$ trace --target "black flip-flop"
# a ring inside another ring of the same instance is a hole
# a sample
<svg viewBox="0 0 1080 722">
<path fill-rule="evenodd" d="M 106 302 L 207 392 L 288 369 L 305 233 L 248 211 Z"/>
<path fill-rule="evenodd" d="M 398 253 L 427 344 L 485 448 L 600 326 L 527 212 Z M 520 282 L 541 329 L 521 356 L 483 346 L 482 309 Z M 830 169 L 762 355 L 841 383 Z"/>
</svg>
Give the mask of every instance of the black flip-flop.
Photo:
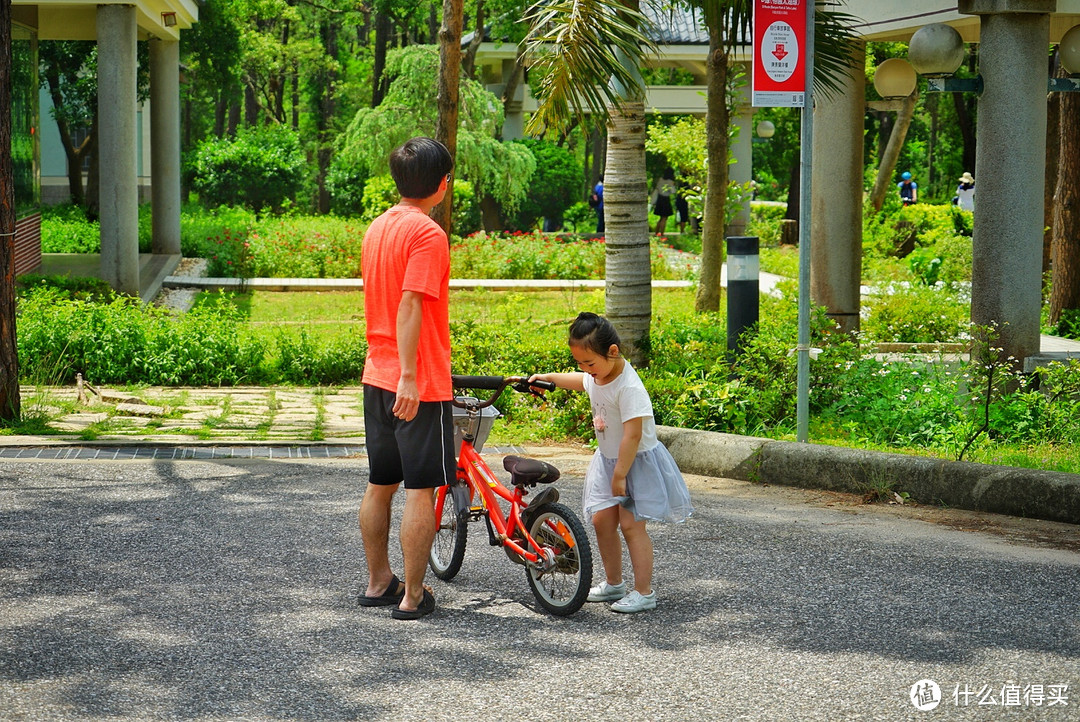
<svg viewBox="0 0 1080 722">
<path fill-rule="evenodd" d="M 400 603 L 405 593 L 405 587 L 395 574 L 391 580 L 386 589 L 382 594 L 374 596 L 360 595 L 358 599 L 358 605 L 366 607 L 373 607 L 388 606 Z"/>
<path fill-rule="evenodd" d="M 422 600 L 416 610 L 403 610 L 399 608 L 392 609 L 391 618 L 402 620 L 417 620 L 433 612 L 436 606 L 435 597 L 425 588 Z"/>
</svg>

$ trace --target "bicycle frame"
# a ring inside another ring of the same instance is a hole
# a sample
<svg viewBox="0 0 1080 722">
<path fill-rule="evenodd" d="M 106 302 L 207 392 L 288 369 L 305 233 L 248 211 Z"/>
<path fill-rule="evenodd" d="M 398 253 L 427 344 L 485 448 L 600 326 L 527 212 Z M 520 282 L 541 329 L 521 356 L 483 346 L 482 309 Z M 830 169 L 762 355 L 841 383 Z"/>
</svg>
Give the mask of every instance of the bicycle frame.
<svg viewBox="0 0 1080 722">
<path fill-rule="evenodd" d="M 458 462 L 457 478 L 465 484 L 469 490 L 470 506 L 468 510 L 475 520 L 485 515 L 492 526 L 492 532 L 496 541 L 522 557 L 527 562 L 545 569 L 554 563 L 554 558 L 542 553 L 542 547 L 534 539 L 524 525 L 521 516 L 523 489 L 515 488 L 512 492 L 503 485 L 473 446 L 467 433 L 462 442 Z M 574 546 L 573 535 L 560 524 L 551 526 L 570 547 Z M 436 518 L 441 516 L 447 498 L 452 498 L 451 494 L 444 494 L 437 499 Z M 505 516 L 499 503 L 500 498 L 510 503 L 509 509 Z M 515 536 L 519 532 L 524 546 L 515 541 Z M 474 503 L 478 495 L 480 502 L 479 506 Z"/>
</svg>

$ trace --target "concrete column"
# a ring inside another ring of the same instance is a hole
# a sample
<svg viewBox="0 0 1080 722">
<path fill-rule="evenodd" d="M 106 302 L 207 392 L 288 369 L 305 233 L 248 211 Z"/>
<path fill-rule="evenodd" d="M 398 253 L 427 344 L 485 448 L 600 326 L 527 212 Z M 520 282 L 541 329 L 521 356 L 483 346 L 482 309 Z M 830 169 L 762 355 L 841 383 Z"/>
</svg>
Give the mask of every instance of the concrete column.
<svg viewBox="0 0 1080 722">
<path fill-rule="evenodd" d="M 154 38 L 149 41 L 150 58 L 151 130 L 150 141 L 151 173 L 152 222 L 153 232 L 152 251 L 156 254 L 180 255 L 181 251 L 180 242 L 180 210 L 181 204 L 180 173 L 179 42 Z"/>
<path fill-rule="evenodd" d="M 979 101 L 975 176 L 978 180 L 978 199 L 974 216 L 971 319 L 975 324 L 998 324 L 1003 354 L 1021 360 L 1040 351 L 1040 328 L 1047 77 L 1047 48 L 1049 44 L 1049 15 L 1020 12 L 982 15 L 980 21 L 980 72 L 985 87 Z"/>
<path fill-rule="evenodd" d="M 752 180 L 752 144 L 754 135 L 753 118 L 753 110 L 747 90 L 748 86 L 744 85 L 739 91 L 739 100 L 736 111 L 731 120 L 739 129 L 737 140 L 731 149 L 736 163 L 729 166 L 729 180 L 734 183 L 745 184 Z M 725 229 L 725 236 L 744 236 L 750 219 L 750 194 L 747 194 L 738 212 Z"/>
<path fill-rule="evenodd" d="M 502 135 L 504 141 L 518 140 L 525 137 L 524 129 L 525 123 L 523 104 L 527 83 L 524 77 L 520 77 L 514 95 L 506 105 Z M 501 82 L 504 88 L 512 81 L 514 72 L 517 64 L 511 60 L 504 60 L 501 69 Z"/>
<path fill-rule="evenodd" d="M 833 96 L 815 95 L 813 146 L 811 228 L 811 298 L 813 303 L 825 306 L 829 314 L 845 332 L 857 332 L 859 328 L 862 241 L 863 165 L 863 146 L 865 103 L 865 45 L 861 43 L 849 64 L 851 77 L 845 78 L 843 88 Z"/>
<path fill-rule="evenodd" d="M 102 5 L 97 8 L 98 67 L 99 162 L 101 258 L 101 275 L 117 291 L 139 297 L 138 219 L 138 186 L 136 126 L 136 10 L 132 5 Z"/>
</svg>

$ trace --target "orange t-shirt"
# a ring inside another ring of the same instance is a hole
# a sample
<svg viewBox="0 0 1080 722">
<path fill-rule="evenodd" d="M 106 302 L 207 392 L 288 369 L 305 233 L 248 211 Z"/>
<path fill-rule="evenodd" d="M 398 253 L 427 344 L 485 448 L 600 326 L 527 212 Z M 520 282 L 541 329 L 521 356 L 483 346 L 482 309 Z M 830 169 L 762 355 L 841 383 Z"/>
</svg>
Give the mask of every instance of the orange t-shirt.
<svg viewBox="0 0 1080 722">
<path fill-rule="evenodd" d="M 409 291 L 423 294 L 422 321 L 417 352 L 417 383 L 421 402 L 446 401 L 452 398 L 448 301 L 450 269 L 449 247 L 446 235 L 442 228 L 419 209 L 400 205 L 388 210 L 374 221 L 366 232 L 362 246 L 362 272 L 364 284 L 366 331 L 368 349 L 362 383 L 395 392 L 401 375 L 397 343 L 397 315 L 403 292 Z"/>
</svg>

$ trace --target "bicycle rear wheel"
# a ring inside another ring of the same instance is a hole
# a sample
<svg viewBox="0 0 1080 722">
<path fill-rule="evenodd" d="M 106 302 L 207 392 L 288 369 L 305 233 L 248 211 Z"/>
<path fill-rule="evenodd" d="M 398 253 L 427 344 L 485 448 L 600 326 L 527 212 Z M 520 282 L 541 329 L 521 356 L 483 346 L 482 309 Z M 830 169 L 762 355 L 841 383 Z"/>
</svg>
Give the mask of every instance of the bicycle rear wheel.
<svg viewBox="0 0 1080 722">
<path fill-rule="evenodd" d="M 456 483 L 438 488 L 434 499 L 438 525 L 429 556 L 429 565 L 434 574 L 440 579 L 448 581 L 454 578 L 460 570 L 464 558 L 467 535 L 468 507 L 468 493 L 464 486 Z"/>
<path fill-rule="evenodd" d="M 546 563 L 525 565 L 527 580 L 537 600 L 543 608 L 558 616 L 566 616 L 579 610 L 586 600 L 592 580 L 592 557 L 588 539 L 583 525 L 570 509 L 560 503 L 544 503 L 532 512 L 529 527 L 530 534 L 548 556 Z"/>
</svg>

